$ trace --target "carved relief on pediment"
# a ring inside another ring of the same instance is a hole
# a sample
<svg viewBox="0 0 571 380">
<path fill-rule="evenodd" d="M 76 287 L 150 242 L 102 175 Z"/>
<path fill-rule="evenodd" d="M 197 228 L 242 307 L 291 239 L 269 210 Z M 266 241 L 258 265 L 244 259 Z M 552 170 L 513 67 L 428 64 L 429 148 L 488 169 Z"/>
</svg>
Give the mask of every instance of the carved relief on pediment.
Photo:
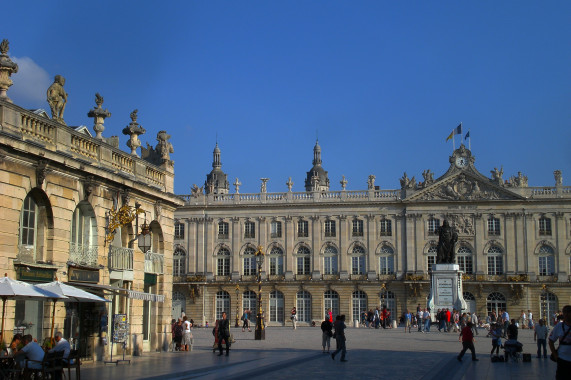
<svg viewBox="0 0 571 380">
<path fill-rule="evenodd" d="M 421 193 L 417 199 L 422 200 L 478 200 L 501 199 L 510 199 L 511 197 L 484 183 L 471 178 L 463 174 L 458 176 L 431 189 L 428 189 Z"/>
<path fill-rule="evenodd" d="M 457 214 L 446 214 L 446 220 L 448 220 L 449 224 L 454 227 L 457 232 L 459 236 L 471 236 L 475 235 L 475 231 L 473 218 L 471 215 Z"/>
</svg>

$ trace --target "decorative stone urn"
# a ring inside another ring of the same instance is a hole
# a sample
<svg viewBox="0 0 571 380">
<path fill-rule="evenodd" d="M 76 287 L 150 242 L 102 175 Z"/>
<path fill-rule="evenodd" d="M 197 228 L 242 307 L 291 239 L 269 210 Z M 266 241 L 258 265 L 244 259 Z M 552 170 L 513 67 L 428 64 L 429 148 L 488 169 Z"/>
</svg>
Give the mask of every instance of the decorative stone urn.
<svg viewBox="0 0 571 380">
<path fill-rule="evenodd" d="M 130 137 L 126 144 L 131 150 L 131 155 L 134 155 L 138 157 L 136 150 L 142 145 L 138 137 L 138 136 L 143 134 L 147 131 L 135 121 L 137 121 L 137 114 L 138 110 L 136 108 L 130 115 L 132 122 L 122 130 L 123 134 L 131 136 Z"/>
<path fill-rule="evenodd" d="M 18 73 L 18 65 L 12 61 L 7 54 L 9 50 L 9 44 L 8 40 L 4 39 L 0 44 L 0 98 L 6 101 L 11 102 L 7 95 L 7 90 L 13 83 L 10 77 L 14 73 Z"/>
<path fill-rule="evenodd" d="M 104 101 L 103 97 L 98 93 L 95 94 L 96 98 L 95 101 L 97 106 L 88 112 L 87 116 L 94 118 L 94 124 L 93 128 L 96 133 L 96 138 L 102 140 L 103 140 L 102 132 L 105 130 L 104 123 L 105 118 L 110 117 L 111 113 L 106 109 L 102 109 L 102 105 Z"/>
</svg>

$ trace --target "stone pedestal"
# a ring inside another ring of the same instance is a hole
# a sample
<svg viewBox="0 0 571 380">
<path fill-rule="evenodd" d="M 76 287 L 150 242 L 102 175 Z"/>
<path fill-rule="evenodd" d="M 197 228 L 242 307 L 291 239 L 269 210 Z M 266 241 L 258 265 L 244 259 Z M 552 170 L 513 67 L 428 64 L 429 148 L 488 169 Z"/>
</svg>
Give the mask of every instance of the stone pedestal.
<svg viewBox="0 0 571 380">
<path fill-rule="evenodd" d="M 455 309 L 461 311 L 467 309 L 467 305 L 463 297 L 462 274 L 457 264 L 437 264 L 432 267 L 431 278 L 431 288 L 427 307 L 430 309 L 433 319 L 438 309 L 448 308 L 449 310 Z"/>
</svg>

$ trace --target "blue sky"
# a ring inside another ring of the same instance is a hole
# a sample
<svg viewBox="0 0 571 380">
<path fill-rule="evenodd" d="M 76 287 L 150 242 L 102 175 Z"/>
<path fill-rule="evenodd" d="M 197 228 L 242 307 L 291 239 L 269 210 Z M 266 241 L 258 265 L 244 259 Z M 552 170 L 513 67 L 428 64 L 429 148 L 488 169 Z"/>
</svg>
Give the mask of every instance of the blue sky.
<svg viewBox="0 0 571 380">
<path fill-rule="evenodd" d="M 129 113 L 138 108 L 138 121 L 148 132 L 140 138 L 154 146 L 158 130 L 170 132 L 175 151 L 175 193 L 188 194 L 193 183 L 202 186 L 211 167 L 216 138 L 222 152 L 222 164 L 232 184 L 237 176 L 242 184 L 240 193 L 259 192 L 261 177 L 269 177 L 268 192 L 287 191 L 285 183 L 291 175 L 295 191 L 302 191 L 305 174 L 310 168 L 317 135 L 321 146 L 324 169 L 328 170 L 332 189 L 338 191 L 342 174 L 348 179 L 347 190 L 365 190 L 368 175 L 374 174 L 381 189 L 397 189 L 403 172 L 422 180 L 422 170 L 431 169 L 437 178 L 446 171 L 453 144 L 444 140 L 461 121 L 465 131 L 470 130 L 472 151 L 479 171 L 488 176 L 494 167 L 504 166 L 504 180 L 520 171 L 528 176 L 530 186 L 553 186 L 553 170 L 562 170 L 564 185 L 571 184 L 571 30 L 569 1 L 519 1 L 110 1 L 9 2 L 2 5 L 3 19 L 0 38 L 10 40 L 9 55 L 21 65 L 8 94 L 20 107 L 49 109 L 44 94 L 56 74 L 64 75 L 69 98 L 64 117 L 68 125 L 94 125 L 86 115 L 94 105 L 94 94 L 99 91 L 112 115 L 105 123 L 104 136 L 119 135 L 121 149 L 128 151 L 122 129 L 130 122 Z"/>
</svg>

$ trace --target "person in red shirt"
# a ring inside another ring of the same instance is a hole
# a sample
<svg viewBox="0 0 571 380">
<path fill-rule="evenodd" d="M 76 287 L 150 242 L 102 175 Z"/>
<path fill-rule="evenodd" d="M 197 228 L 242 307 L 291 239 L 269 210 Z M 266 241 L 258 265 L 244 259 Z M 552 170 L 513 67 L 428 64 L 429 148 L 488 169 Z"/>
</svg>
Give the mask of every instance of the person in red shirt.
<svg viewBox="0 0 571 380">
<path fill-rule="evenodd" d="M 476 358 L 474 343 L 474 338 L 472 330 L 472 323 L 468 322 L 466 326 L 461 330 L 459 337 L 459 341 L 461 338 L 463 348 L 459 355 L 457 356 L 457 360 L 461 362 L 463 356 L 468 349 L 470 349 L 472 356 L 472 361 L 476 361 L 480 360 Z"/>
<path fill-rule="evenodd" d="M 449 332 L 451 331 L 451 313 L 449 309 L 446 309 L 446 331 Z"/>
</svg>

